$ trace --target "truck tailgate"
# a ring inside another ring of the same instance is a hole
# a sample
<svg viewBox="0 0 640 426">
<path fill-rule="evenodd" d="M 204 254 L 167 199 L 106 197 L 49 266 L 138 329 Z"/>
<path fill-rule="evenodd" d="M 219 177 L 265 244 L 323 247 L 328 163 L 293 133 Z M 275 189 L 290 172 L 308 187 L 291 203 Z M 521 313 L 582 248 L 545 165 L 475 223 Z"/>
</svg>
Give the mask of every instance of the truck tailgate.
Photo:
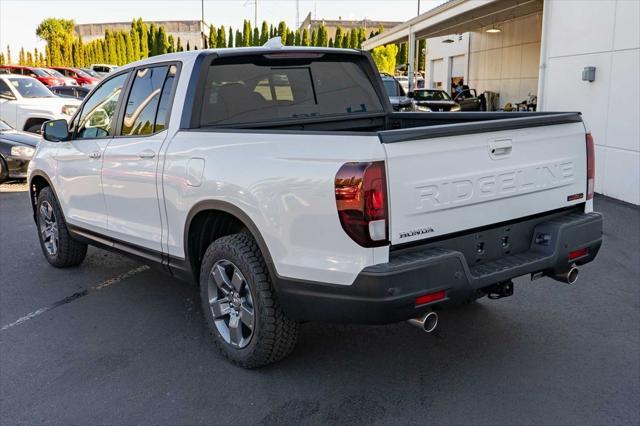
<svg viewBox="0 0 640 426">
<path fill-rule="evenodd" d="M 585 128 L 578 115 L 566 114 L 566 119 L 562 120 L 552 116 L 495 120 L 491 122 L 453 124 L 379 132 L 386 152 L 391 244 L 400 244 L 471 229 L 553 210 L 584 202 L 586 195 L 586 159 Z"/>
</svg>

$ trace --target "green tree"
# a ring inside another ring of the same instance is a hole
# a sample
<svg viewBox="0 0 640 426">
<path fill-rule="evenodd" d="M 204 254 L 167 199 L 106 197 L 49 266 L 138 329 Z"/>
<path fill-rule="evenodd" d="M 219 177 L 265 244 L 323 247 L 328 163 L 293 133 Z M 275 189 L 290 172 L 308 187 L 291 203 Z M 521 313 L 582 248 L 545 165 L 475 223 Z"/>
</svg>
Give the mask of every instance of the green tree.
<svg viewBox="0 0 640 426">
<path fill-rule="evenodd" d="M 130 37 L 132 44 L 132 49 L 133 61 L 141 59 L 140 42 L 140 38 L 137 29 L 132 26 L 132 28 L 130 31 Z"/>
<path fill-rule="evenodd" d="M 333 38 L 329 38 L 328 47 L 333 48 L 334 46 L 334 42 Z"/>
<path fill-rule="evenodd" d="M 124 34 L 122 31 L 118 31 L 117 34 L 117 40 L 118 58 L 119 62 L 118 65 L 123 65 L 127 63 L 127 52 L 126 43 L 125 39 Z"/>
<path fill-rule="evenodd" d="M 235 35 L 235 47 L 239 47 L 243 46 L 243 42 L 242 33 L 238 30 L 236 30 Z"/>
<path fill-rule="evenodd" d="M 425 70 L 426 48 L 426 41 L 425 39 L 421 39 L 418 43 L 418 69 L 419 71 L 423 71 Z"/>
<path fill-rule="evenodd" d="M 406 43 L 401 43 L 398 50 L 397 59 L 397 64 L 399 65 L 403 65 L 407 64 L 408 60 L 407 43 L 405 42 Z"/>
<path fill-rule="evenodd" d="M 129 32 L 124 32 L 125 52 L 125 59 L 126 59 L 125 63 L 128 63 L 133 62 L 137 60 L 134 55 L 134 51 L 133 42 L 131 38 L 131 36 Z"/>
<path fill-rule="evenodd" d="M 158 55 L 165 54 L 167 53 L 168 47 L 167 35 L 164 26 L 160 26 L 157 33 L 156 38 L 156 52 Z"/>
<path fill-rule="evenodd" d="M 226 45 L 230 48 L 233 47 L 233 37 L 234 35 L 232 27 L 230 27 L 229 30 L 228 41 L 228 45 Z"/>
<path fill-rule="evenodd" d="M 75 42 L 73 48 L 73 65 L 77 67 L 82 67 L 85 65 L 84 60 L 84 46 L 81 38 L 77 38 Z M 37 58 L 37 51 L 36 56 Z"/>
<path fill-rule="evenodd" d="M 143 22 L 140 17 L 137 22 L 137 30 L 139 35 L 140 43 L 140 58 L 145 58 L 149 57 L 150 51 L 149 53 L 148 34 L 147 24 Z"/>
<path fill-rule="evenodd" d="M 116 34 L 113 32 L 109 32 L 108 38 L 105 30 L 105 38 L 108 42 L 108 59 L 109 63 L 116 64 L 118 63 L 119 59 L 118 51 L 117 46 L 118 43 Z"/>
<path fill-rule="evenodd" d="M 304 28 L 302 34 L 302 40 L 301 42 L 302 46 L 308 46 L 310 45 L 310 41 L 309 32 L 307 28 Z"/>
<path fill-rule="evenodd" d="M 328 33 L 326 27 L 322 22 L 318 29 L 317 36 L 317 46 L 326 47 L 328 42 Z"/>
<path fill-rule="evenodd" d="M 179 52 L 180 52 L 184 51 L 184 46 L 183 48 L 182 42 L 180 38 L 180 37 L 177 38 L 176 47 L 176 51 Z"/>
<path fill-rule="evenodd" d="M 247 47 L 252 45 L 252 31 L 251 24 L 249 20 L 244 20 L 243 27 L 242 37 L 241 42 L 241 46 Z"/>
<path fill-rule="evenodd" d="M 40 52 L 39 55 L 38 62 L 40 67 L 46 66 L 46 62 L 44 56 L 42 52 Z"/>
<path fill-rule="evenodd" d="M 252 46 L 260 46 L 260 35 L 259 30 L 256 26 L 253 30 L 252 42 Z"/>
<path fill-rule="evenodd" d="M 7 45 L 7 54 L 6 58 L 7 64 L 11 64 L 12 63 L 11 50 L 9 45 Z"/>
<path fill-rule="evenodd" d="M 19 52 L 19 60 L 18 64 L 21 65 L 25 65 L 26 60 L 24 48 L 22 47 Z"/>
<path fill-rule="evenodd" d="M 358 29 L 355 28 L 350 31 L 350 41 L 349 43 L 351 48 L 355 49 L 358 48 L 358 36 L 359 32 Z"/>
<path fill-rule="evenodd" d="M 278 24 L 277 31 L 277 36 L 280 36 L 282 39 L 284 45 L 284 41 L 286 38 L 287 33 L 288 29 L 286 23 L 283 21 L 282 21 Z"/>
<path fill-rule="evenodd" d="M 224 25 L 222 25 L 218 30 L 217 44 L 216 48 L 225 48 L 226 46 L 226 31 Z"/>
<path fill-rule="evenodd" d="M 343 31 L 341 26 L 338 26 L 336 30 L 335 36 L 334 47 L 338 48 L 342 48 L 343 46 Z"/>
<path fill-rule="evenodd" d="M 294 45 L 299 46 L 301 45 L 301 36 L 300 31 L 298 28 L 295 32 L 294 41 Z"/>
<path fill-rule="evenodd" d="M 316 29 L 313 29 L 311 33 L 311 38 L 310 45 L 313 46 L 317 46 L 318 38 L 317 34 Z"/>
<path fill-rule="evenodd" d="M 8 64 L 6 62 L 5 56 L 3 52 L 0 52 L 0 65 L 4 65 Z"/>
<path fill-rule="evenodd" d="M 360 49 L 362 48 L 362 43 L 367 39 L 365 27 L 361 27 L 359 30 L 358 37 L 358 44 L 357 48 Z"/>
<path fill-rule="evenodd" d="M 50 47 L 53 54 L 53 46 L 56 46 L 56 49 L 61 49 L 65 46 L 70 46 L 75 37 L 74 30 L 74 21 L 69 19 L 47 18 L 40 23 L 36 29 L 36 34 L 40 39 L 45 40 Z M 56 54 L 56 59 L 62 60 L 62 54 L 58 57 Z M 71 53 L 69 52 L 66 59 L 71 59 Z M 63 65 L 58 63 L 49 65 Z"/>
<path fill-rule="evenodd" d="M 395 72 L 396 61 L 396 57 L 398 49 L 397 45 L 393 44 L 389 44 L 384 46 L 380 46 L 373 49 L 372 54 L 373 59 L 378 69 L 382 73 L 387 73 L 393 75 Z"/>
<path fill-rule="evenodd" d="M 168 46 L 167 53 L 172 53 L 176 51 L 175 48 L 175 40 L 173 36 L 173 35 L 170 34 L 168 37 Z"/>
<path fill-rule="evenodd" d="M 154 56 L 158 54 L 156 48 L 157 50 L 157 44 L 156 40 L 157 32 L 158 31 L 156 26 L 155 23 L 151 23 L 149 27 L 148 36 L 147 35 L 148 43 L 148 47 L 149 51 L 148 56 Z"/>
<path fill-rule="evenodd" d="M 186 51 L 190 51 L 191 49 L 190 45 L 190 41 L 188 39 L 186 46 Z"/>
<path fill-rule="evenodd" d="M 28 51 L 27 53 L 26 51 L 26 60 L 25 62 L 27 66 L 35 66 L 32 53 Z"/>
<path fill-rule="evenodd" d="M 260 45 L 264 45 L 269 39 L 270 38 L 269 31 L 269 27 L 266 21 L 263 21 L 261 28 L 260 41 Z"/>
<path fill-rule="evenodd" d="M 212 25 L 210 25 L 209 29 L 208 44 L 210 48 L 216 48 L 218 44 L 217 41 L 218 35 L 218 31 L 216 27 Z"/>
</svg>

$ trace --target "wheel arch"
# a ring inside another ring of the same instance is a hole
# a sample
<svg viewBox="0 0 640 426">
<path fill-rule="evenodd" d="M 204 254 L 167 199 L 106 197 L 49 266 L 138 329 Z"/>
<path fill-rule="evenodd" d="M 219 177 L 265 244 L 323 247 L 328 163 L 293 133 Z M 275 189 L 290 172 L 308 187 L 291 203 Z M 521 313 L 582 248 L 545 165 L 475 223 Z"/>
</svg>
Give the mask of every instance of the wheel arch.
<svg viewBox="0 0 640 426">
<path fill-rule="evenodd" d="M 45 123 L 47 121 L 51 120 L 51 118 L 43 117 L 29 117 L 25 122 L 23 125 L 23 131 L 27 131 L 32 125 Z"/>
<path fill-rule="evenodd" d="M 59 206 L 60 205 L 55 189 L 53 185 L 49 176 L 45 172 L 38 170 L 31 172 L 29 179 L 28 186 L 30 195 L 30 199 L 33 212 L 34 221 L 37 221 L 36 214 L 37 201 L 38 195 L 42 189 L 46 187 L 50 187 Z M 61 212 L 62 210 L 61 206 L 60 208 Z"/>
<path fill-rule="evenodd" d="M 184 261 L 175 263 L 170 260 L 170 266 L 177 267 L 176 263 L 183 263 L 179 269 L 189 268 L 193 283 L 198 283 L 199 273 L 199 264 L 197 259 L 192 252 L 193 241 L 190 241 L 190 235 L 193 230 L 192 226 L 197 225 L 198 218 L 204 214 L 221 215 L 236 221 L 236 225 L 242 225 L 238 232 L 245 230 L 253 237 L 261 251 L 274 285 L 277 291 L 276 281 L 278 276 L 268 247 L 259 229 L 253 220 L 242 209 L 231 203 L 219 200 L 204 200 L 195 204 L 188 213 L 184 228 L 183 239 L 185 257 Z M 231 230 L 235 226 L 232 223 Z M 219 234 L 218 238 L 224 236 Z"/>
</svg>

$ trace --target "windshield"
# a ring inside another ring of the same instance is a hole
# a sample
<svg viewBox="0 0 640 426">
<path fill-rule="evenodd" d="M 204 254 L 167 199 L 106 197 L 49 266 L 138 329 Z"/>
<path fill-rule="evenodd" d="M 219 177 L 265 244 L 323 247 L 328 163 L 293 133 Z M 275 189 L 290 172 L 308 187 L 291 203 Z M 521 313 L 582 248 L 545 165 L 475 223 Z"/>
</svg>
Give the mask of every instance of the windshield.
<svg viewBox="0 0 640 426">
<path fill-rule="evenodd" d="M 52 69 L 44 69 L 48 74 L 53 76 L 63 78 L 64 76 L 63 74 L 56 70 Z"/>
<path fill-rule="evenodd" d="M 1 120 L 0 121 L 0 131 L 5 131 L 13 129 L 8 124 Z"/>
<path fill-rule="evenodd" d="M 45 98 L 55 97 L 55 95 L 45 86 L 37 80 L 29 78 L 8 78 L 9 81 L 20 94 L 23 98 L 36 98 L 47 97 Z"/>
<path fill-rule="evenodd" d="M 451 100 L 451 99 L 448 93 L 444 91 L 434 90 L 422 90 L 414 92 L 414 97 L 416 100 L 435 101 L 447 101 Z"/>
<path fill-rule="evenodd" d="M 391 79 L 383 79 L 384 86 L 388 96 L 393 97 L 400 96 L 404 96 L 400 88 L 400 86 L 395 80 Z"/>
<path fill-rule="evenodd" d="M 48 74 L 45 70 L 38 68 L 33 68 L 29 70 L 31 71 L 36 75 L 40 77 L 47 77 L 48 75 Z"/>
<path fill-rule="evenodd" d="M 78 70 L 86 74 L 84 75 L 88 75 L 95 78 L 99 77 L 97 73 L 94 71 L 90 69 L 80 69 Z"/>
</svg>

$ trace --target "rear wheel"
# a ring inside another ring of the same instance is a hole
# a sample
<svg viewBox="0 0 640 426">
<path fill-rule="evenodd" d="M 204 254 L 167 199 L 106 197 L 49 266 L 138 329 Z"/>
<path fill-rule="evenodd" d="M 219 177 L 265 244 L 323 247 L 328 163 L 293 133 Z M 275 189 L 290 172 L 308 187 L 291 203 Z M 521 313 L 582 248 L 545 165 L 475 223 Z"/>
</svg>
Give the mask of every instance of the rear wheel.
<svg viewBox="0 0 640 426">
<path fill-rule="evenodd" d="M 86 256 L 87 250 L 87 245 L 73 239 L 70 234 L 56 198 L 49 186 L 41 190 L 38 196 L 36 216 L 40 243 L 44 256 L 50 264 L 56 267 L 61 268 L 80 265 Z"/>
<path fill-rule="evenodd" d="M 255 368 L 279 361 L 288 355 L 293 349 L 297 340 L 298 325 L 286 317 L 281 309 L 262 255 L 253 237 L 245 232 L 220 238 L 213 242 L 207 249 L 201 266 L 200 285 L 201 297 L 204 315 L 221 353 L 234 364 L 246 368 Z"/>
<path fill-rule="evenodd" d="M 2 183 L 8 179 L 8 167 L 4 159 L 0 156 L 0 183 Z"/>
</svg>

